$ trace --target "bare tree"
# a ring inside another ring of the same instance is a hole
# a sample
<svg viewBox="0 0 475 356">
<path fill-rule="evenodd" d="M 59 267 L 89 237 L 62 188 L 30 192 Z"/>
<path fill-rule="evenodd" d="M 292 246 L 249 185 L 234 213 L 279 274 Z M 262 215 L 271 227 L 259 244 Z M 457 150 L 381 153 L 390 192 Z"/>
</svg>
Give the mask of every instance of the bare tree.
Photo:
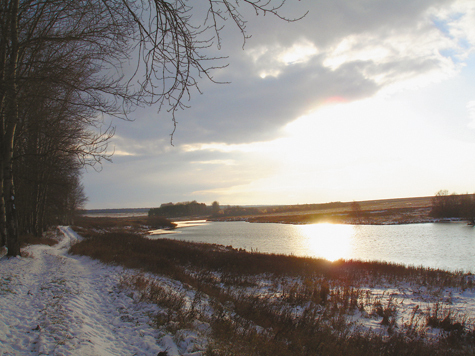
<svg viewBox="0 0 475 356">
<path fill-rule="evenodd" d="M 211 208 L 211 212 L 213 216 L 217 216 L 219 214 L 220 208 L 219 202 L 215 201 L 212 204 Z"/>
<path fill-rule="evenodd" d="M 362 218 L 363 218 L 364 214 L 362 210 L 361 206 L 359 202 L 353 201 L 350 206 L 351 212 L 350 211 L 350 216 L 356 220 L 356 222 L 361 222 Z"/>
<path fill-rule="evenodd" d="M 2 240 L 6 239 L 9 255 L 18 255 L 18 221 L 15 200 L 14 172 L 15 142 L 22 126 L 27 127 L 23 120 L 31 120 L 32 116 L 18 110 L 38 101 L 45 105 L 62 106 L 67 111 L 76 108 L 80 114 L 62 116 L 71 121 L 71 127 L 98 126 L 100 115 L 111 115 L 127 119 L 129 113 L 136 106 L 157 104 L 159 108 L 165 107 L 170 113 L 176 129 L 175 112 L 185 107 L 192 88 L 198 89 L 198 79 L 204 77 L 213 81 L 212 70 L 221 66 L 215 64 L 216 57 L 206 56 L 206 49 L 215 43 L 220 47 L 222 26 L 228 20 L 242 33 L 244 43 L 248 37 L 245 20 L 240 11 L 240 0 L 216 0 L 202 1 L 208 11 L 200 26 L 192 19 L 196 10 L 184 0 L 76 0 L 0 0 L 0 131 L 1 162 L 0 187 L 3 193 L 0 203 L 0 232 Z M 66 147 L 74 152 L 80 164 L 96 164 L 106 157 L 105 148 L 112 131 L 99 132 L 95 135 L 75 136 L 74 132 L 85 133 L 84 129 L 72 130 L 60 137 L 76 142 Z M 274 15 L 286 21 L 295 21 L 283 17 L 278 13 L 286 0 L 246 0 L 242 2 L 257 13 Z M 35 92 L 30 89 L 43 87 L 47 89 Z M 135 63 L 131 68 L 127 63 Z"/>
<path fill-rule="evenodd" d="M 52 100 L 44 95 L 40 97 L 34 95 L 32 100 L 24 102 L 23 110 L 20 111 L 20 124 L 18 125 L 13 165 L 17 194 L 16 200 L 19 218 L 19 231 L 41 236 L 45 227 L 58 217 L 47 220 L 45 216 L 51 217 L 50 209 L 56 211 L 56 215 L 67 216 L 59 207 L 62 203 L 51 204 L 53 196 L 56 200 L 72 201 L 70 195 L 70 186 L 78 186 L 78 183 L 71 184 L 78 179 L 80 169 L 86 164 L 94 165 L 102 159 L 109 159 L 104 154 L 105 146 L 112 132 L 107 135 L 98 134 L 90 130 L 88 123 L 83 120 L 84 114 L 84 108 L 72 105 L 66 100 Z M 33 90 L 41 92 L 51 91 L 51 87 L 36 86 Z M 61 93 L 57 93 L 57 97 L 61 98 Z"/>
</svg>

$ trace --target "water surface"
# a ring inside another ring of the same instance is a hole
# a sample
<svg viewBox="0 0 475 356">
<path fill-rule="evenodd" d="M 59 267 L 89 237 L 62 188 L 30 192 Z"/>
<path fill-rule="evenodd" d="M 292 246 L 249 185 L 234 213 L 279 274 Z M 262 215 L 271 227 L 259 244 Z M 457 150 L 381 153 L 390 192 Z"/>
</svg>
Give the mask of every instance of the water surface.
<svg viewBox="0 0 475 356">
<path fill-rule="evenodd" d="M 227 222 L 201 222 L 175 230 L 174 234 L 165 237 L 181 240 L 198 242 L 215 243 L 253 251 L 301 256 L 321 257 L 331 260 L 342 259 L 376 260 L 451 270 L 461 270 L 475 273 L 475 229 L 463 223 L 440 223 L 397 225 L 360 225 L 326 224 L 297 225 L 266 223 Z"/>
</svg>

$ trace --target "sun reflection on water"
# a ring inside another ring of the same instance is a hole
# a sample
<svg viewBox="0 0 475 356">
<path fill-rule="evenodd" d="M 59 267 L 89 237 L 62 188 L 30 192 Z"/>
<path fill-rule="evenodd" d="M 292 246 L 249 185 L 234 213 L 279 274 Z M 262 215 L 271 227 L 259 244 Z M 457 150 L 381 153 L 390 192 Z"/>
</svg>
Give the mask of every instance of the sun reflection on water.
<svg viewBox="0 0 475 356">
<path fill-rule="evenodd" d="M 340 259 L 345 259 L 349 257 L 351 249 L 351 238 L 353 234 L 353 225 L 348 225 L 321 223 L 322 224 L 301 225 L 299 226 L 303 239 L 302 244 L 303 242 L 302 248 L 306 250 L 306 255 L 313 257 L 319 257 L 324 258 L 330 261 L 334 261 Z"/>
</svg>

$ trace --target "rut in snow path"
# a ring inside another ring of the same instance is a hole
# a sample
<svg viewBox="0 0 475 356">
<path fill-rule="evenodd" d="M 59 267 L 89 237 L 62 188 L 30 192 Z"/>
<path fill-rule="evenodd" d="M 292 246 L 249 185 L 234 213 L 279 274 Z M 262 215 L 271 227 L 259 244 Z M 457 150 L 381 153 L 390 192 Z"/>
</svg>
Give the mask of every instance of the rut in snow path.
<svg viewBox="0 0 475 356">
<path fill-rule="evenodd" d="M 136 302 L 117 287 L 122 268 L 107 266 L 86 257 L 67 255 L 70 245 L 76 243 L 80 237 L 68 227 L 60 227 L 62 238 L 56 246 L 30 246 L 25 250 L 32 258 L 1 259 L 0 267 L 0 355 L 15 355 L 19 353 L 28 353 L 36 355 L 131 355 L 135 354 L 154 355 L 163 350 L 157 343 L 157 330 L 150 326 L 150 315 L 155 311 L 154 306 Z"/>
</svg>

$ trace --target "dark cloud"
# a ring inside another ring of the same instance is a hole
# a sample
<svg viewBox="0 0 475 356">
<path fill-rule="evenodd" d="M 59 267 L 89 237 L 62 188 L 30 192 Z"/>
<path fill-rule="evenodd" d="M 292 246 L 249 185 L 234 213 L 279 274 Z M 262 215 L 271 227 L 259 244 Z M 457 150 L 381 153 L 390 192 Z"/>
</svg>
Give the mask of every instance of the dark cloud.
<svg viewBox="0 0 475 356">
<path fill-rule="evenodd" d="M 373 94 L 378 88 L 373 82 L 366 80 L 358 71 L 354 71 L 346 65 L 334 72 L 318 64 L 297 66 L 285 72 L 277 78 L 269 77 L 262 79 L 258 77 L 252 80 L 244 77 L 233 80 L 232 84 L 217 88 L 211 88 L 201 96 L 192 100 L 190 110 L 181 114 L 180 122 L 177 135 L 177 141 L 184 142 L 211 142 L 244 143 L 274 139 L 282 127 L 332 97 L 339 96 L 349 101 Z"/>
<path fill-rule="evenodd" d="M 178 128 L 175 134 L 175 143 L 182 144 L 206 142 L 244 143 L 274 139 L 283 126 L 329 99 L 336 96 L 349 101 L 373 95 L 379 87 L 373 82 L 363 77 L 357 63 L 347 64 L 334 71 L 323 67 L 318 58 L 309 63 L 293 66 L 277 77 L 267 77 L 263 79 L 257 76 L 249 78 L 245 74 L 249 70 L 243 69 L 230 74 L 232 80 L 231 84 L 206 85 L 203 94 L 195 96 L 190 102 L 190 108 L 177 113 Z M 121 124 L 117 133 L 130 139 L 147 140 L 165 139 L 172 130 L 172 126 L 164 114 L 158 115 L 151 110 L 142 111 L 142 116 L 132 123 Z"/>
<path fill-rule="evenodd" d="M 414 25 L 420 22 L 423 16 L 429 9 L 435 9 L 454 2 L 453 0 L 402 0 L 398 1 L 376 0 L 334 0 L 330 1 L 324 0 L 294 2 L 290 5 L 293 9 L 283 8 L 289 12 L 289 16 L 296 16 L 308 9 L 308 15 L 300 21 L 288 24 L 283 24 L 277 19 L 271 17 L 265 21 L 260 21 L 260 18 L 251 18 L 248 25 L 249 30 L 255 35 L 250 41 L 251 45 L 261 44 L 278 43 L 290 45 L 298 38 L 305 38 L 310 39 L 318 46 L 327 46 L 338 41 L 343 37 L 365 33 L 378 33 L 383 34 L 388 31 L 400 31 L 406 28 L 414 29 Z"/>
</svg>

